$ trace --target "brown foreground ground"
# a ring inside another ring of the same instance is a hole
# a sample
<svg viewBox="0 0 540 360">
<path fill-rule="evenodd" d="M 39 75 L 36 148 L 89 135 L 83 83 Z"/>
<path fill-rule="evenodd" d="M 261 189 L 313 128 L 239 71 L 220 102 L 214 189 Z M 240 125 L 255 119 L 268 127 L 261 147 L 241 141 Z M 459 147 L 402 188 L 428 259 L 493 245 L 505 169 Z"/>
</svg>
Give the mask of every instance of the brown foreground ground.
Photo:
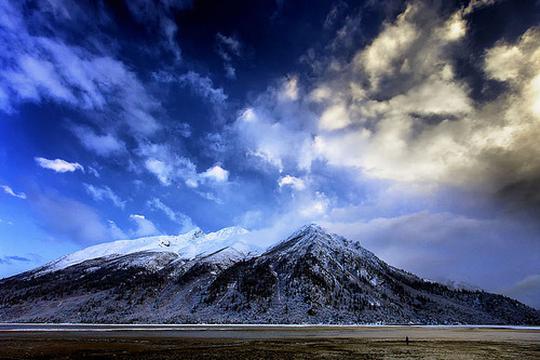
<svg viewBox="0 0 540 360">
<path fill-rule="evenodd" d="M 0 326 L 0 359 L 231 359 L 235 360 L 250 359 L 521 359 L 540 359 L 540 330 L 482 329 L 461 328 L 439 329 L 398 327 L 369 329 L 364 328 L 324 329 L 325 328 L 281 329 L 253 328 L 236 330 L 232 329 L 186 330 L 150 330 L 145 329 L 94 331 L 83 330 L 69 331 L 23 331 L 3 330 Z M 409 346 L 405 342 L 405 336 L 410 338 Z"/>
</svg>

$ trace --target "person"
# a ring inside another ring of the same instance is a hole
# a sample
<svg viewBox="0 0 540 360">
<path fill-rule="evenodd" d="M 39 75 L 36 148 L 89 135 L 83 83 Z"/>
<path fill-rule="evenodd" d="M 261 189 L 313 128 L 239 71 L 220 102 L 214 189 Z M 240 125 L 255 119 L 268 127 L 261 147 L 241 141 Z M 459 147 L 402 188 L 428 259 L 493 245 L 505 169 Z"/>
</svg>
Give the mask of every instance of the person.
<svg viewBox="0 0 540 360">
<path fill-rule="evenodd" d="M 407 335 L 405 341 L 406 341 L 406 345 L 409 345 L 409 339 Z"/>
</svg>

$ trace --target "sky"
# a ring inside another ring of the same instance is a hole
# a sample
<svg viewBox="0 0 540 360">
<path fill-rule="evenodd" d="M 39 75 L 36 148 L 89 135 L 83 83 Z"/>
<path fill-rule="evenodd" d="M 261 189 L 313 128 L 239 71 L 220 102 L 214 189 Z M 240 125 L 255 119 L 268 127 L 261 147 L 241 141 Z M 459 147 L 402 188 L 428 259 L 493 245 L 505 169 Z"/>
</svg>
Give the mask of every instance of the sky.
<svg viewBox="0 0 540 360">
<path fill-rule="evenodd" d="M 274 0 L 244 1 L 132 0 L 128 1 L 0 0 L 0 278 L 39 266 L 60 256 L 97 243 L 160 234 L 178 234 L 198 227 L 207 232 L 234 225 L 251 229 L 251 241 L 266 246 L 280 240 L 305 223 L 316 223 L 361 244 L 389 263 L 425 278 L 505 294 L 540 309 L 540 3 L 536 1 L 363 1 Z"/>
</svg>

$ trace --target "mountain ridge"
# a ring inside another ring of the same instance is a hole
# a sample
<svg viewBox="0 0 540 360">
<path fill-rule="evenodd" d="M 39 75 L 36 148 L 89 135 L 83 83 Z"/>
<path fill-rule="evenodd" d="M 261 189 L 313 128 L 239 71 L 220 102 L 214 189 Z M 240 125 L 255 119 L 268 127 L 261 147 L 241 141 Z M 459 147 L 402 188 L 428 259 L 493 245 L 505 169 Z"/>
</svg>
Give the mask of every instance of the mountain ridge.
<svg viewBox="0 0 540 360">
<path fill-rule="evenodd" d="M 240 235 L 245 235 L 249 231 L 241 227 L 233 226 L 206 234 L 199 228 L 194 229 L 183 234 L 175 235 L 162 235 L 145 237 L 128 240 L 118 240 L 99 244 L 91 246 L 61 257 L 48 263 L 41 267 L 41 272 L 56 271 L 83 262 L 87 260 L 110 256 L 114 257 L 139 252 L 171 252 L 181 254 L 185 257 L 189 257 L 194 258 L 203 254 L 219 250 L 219 247 L 226 248 L 230 248 L 239 247 L 246 244 L 239 241 L 234 241 L 227 243 L 227 240 L 233 240 Z"/>
<path fill-rule="evenodd" d="M 200 241 L 208 241 L 214 251 L 190 256 L 196 252 L 170 251 L 144 251 L 91 259 L 64 268 L 43 272 L 34 270 L 0 281 L 0 321 L 64 322 L 233 323 L 326 323 L 349 324 L 365 323 L 470 324 L 540 324 L 539 312 L 510 298 L 481 291 L 455 290 L 441 284 L 427 281 L 387 264 L 357 242 L 326 231 L 317 225 L 311 223 L 262 253 L 246 255 L 234 247 L 217 245 L 238 243 L 243 231 L 230 231 L 239 234 L 238 238 L 222 236 L 220 232 Z"/>
</svg>

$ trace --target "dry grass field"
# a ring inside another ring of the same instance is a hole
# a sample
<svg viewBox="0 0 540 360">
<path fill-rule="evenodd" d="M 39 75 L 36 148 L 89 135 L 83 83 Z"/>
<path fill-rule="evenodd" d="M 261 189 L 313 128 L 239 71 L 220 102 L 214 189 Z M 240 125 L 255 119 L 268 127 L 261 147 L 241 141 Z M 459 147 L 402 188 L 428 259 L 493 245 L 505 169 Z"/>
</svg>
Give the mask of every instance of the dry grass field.
<svg viewBox="0 0 540 360">
<path fill-rule="evenodd" d="M 362 327 L 327 328 L 270 328 L 262 327 L 205 329 L 201 330 L 191 327 L 186 330 L 177 330 L 120 329 L 101 331 L 85 329 L 56 331 L 49 326 L 47 331 L 26 331 L 0 330 L 0 359 L 232 359 L 236 360 L 249 359 L 518 359 L 523 360 L 540 358 L 540 330 L 534 329 L 517 330 L 513 329 L 437 328 L 391 327 L 366 328 Z M 410 344 L 406 345 L 405 336 L 409 336 Z"/>
</svg>

